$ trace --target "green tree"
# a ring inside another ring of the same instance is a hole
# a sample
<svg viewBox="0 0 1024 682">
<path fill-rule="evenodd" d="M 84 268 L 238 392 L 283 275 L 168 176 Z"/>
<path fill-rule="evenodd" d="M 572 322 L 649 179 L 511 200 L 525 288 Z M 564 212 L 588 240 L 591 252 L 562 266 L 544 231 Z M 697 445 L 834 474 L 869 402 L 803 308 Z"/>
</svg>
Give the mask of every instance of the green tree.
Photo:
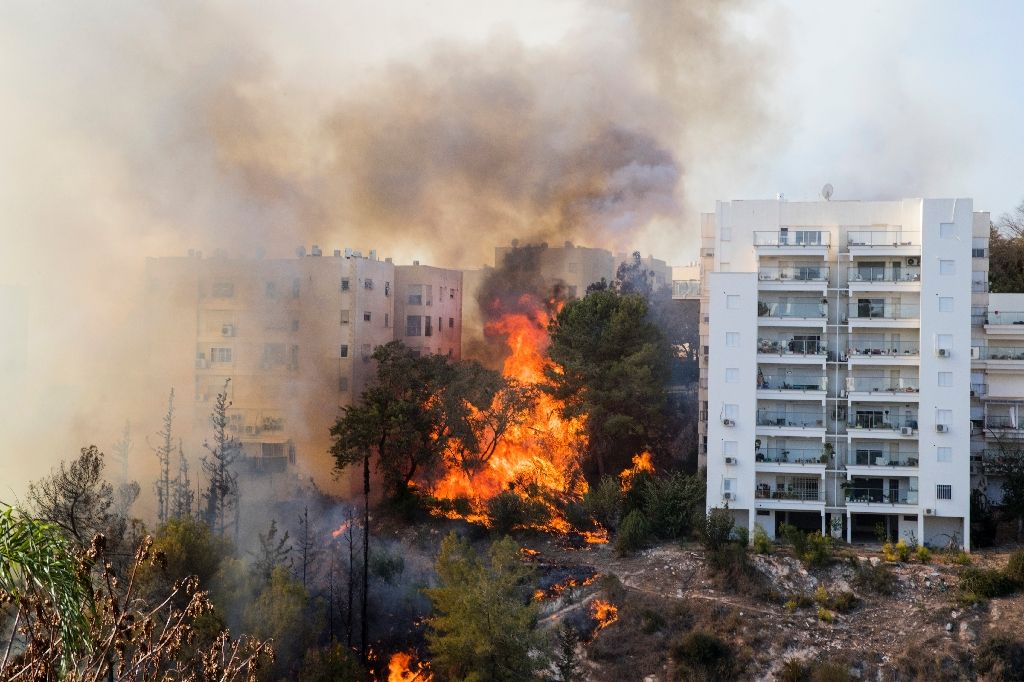
<svg viewBox="0 0 1024 682">
<path fill-rule="evenodd" d="M 156 530 L 153 542 L 153 550 L 163 557 L 161 571 L 168 584 L 173 584 L 191 575 L 196 575 L 203 589 L 208 589 L 214 577 L 218 572 L 224 559 L 232 554 L 233 550 L 229 542 L 214 534 L 206 523 L 190 518 L 173 518 Z"/>
<path fill-rule="evenodd" d="M 488 561 L 483 561 L 466 540 L 459 539 L 453 532 L 444 539 L 437 562 L 438 587 L 425 590 L 433 605 L 434 614 L 429 620 L 427 637 L 431 654 L 431 665 L 444 679 L 504 681 L 539 679 L 544 662 L 537 654 L 543 642 L 535 629 L 536 611 L 524 589 L 531 572 L 519 559 L 517 545 L 508 538 L 492 543 Z"/>
<path fill-rule="evenodd" d="M 668 381 L 670 352 L 663 334 L 648 318 L 647 301 L 639 294 L 620 294 L 610 288 L 592 290 L 585 298 L 569 302 L 552 321 L 549 328 L 551 342 L 548 353 L 555 366 L 546 369 L 546 391 L 565 402 L 564 414 L 568 417 L 586 416 L 590 472 L 598 477 L 624 469 L 634 454 L 646 448 L 663 449 L 668 409 L 666 386 Z"/>
<path fill-rule="evenodd" d="M 308 643 L 314 640 L 322 628 L 322 615 L 310 605 L 308 592 L 292 578 L 287 567 L 279 566 L 271 574 L 270 581 L 246 610 L 243 620 L 246 632 L 256 637 L 273 641 L 277 658 L 273 667 L 275 679 L 283 678 L 291 679 L 297 671 L 297 665 L 303 656 Z"/>
<path fill-rule="evenodd" d="M 996 453 L 986 464 L 992 473 L 999 477 L 1001 481 L 1003 494 L 1001 506 L 1002 512 L 1017 522 L 1017 539 L 1020 540 L 1024 526 L 1024 450 L 1011 439 L 1002 438 L 990 433 L 989 444 L 994 446 Z"/>
<path fill-rule="evenodd" d="M 989 279 L 990 291 L 994 293 L 1017 293 L 1024 292 L 1024 201 L 1011 213 L 1005 214 L 994 224 L 990 226 L 989 247 Z"/>
<path fill-rule="evenodd" d="M 155 490 L 157 497 L 157 517 L 159 523 L 164 523 L 170 518 L 172 499 L 170 465 L 173 449 L 173 425 L 175 409 L 174 404 L 175 391 L 172 386 L 169 392 L 167 408 L 162 420 L 163 428 L 156 434 L 159 438 L 157 445 L 152 448 L 158 460 L 159 475 L 155 485 Z"/>
<path fill-rule="evenodd" d="M 290 569 L 292 565 L 291 555 L 292 547 L 289 543 L 289 534 L 286 530 L 279 538 L 276 520 L 272 519 L 266 534 L 260 533 L 258 537 L 260 547 L 258 552 L 255 556 L 254 571 L 258 579 L 269 582 L 275 570 L 280 567 Z"/>
<path fill-rule="evenodd" d="M 233 466 L 241 453 L 241 445 L 228 429 L 229 420 L 228 409 L 232 406 L 228 396 L 230 385 L 230 378 L 225 380 L 223 390 L 218 393 L 210 419 L 213 430 L 213 441 L 203 443 L 211 456 L 202 458 L 201 465 L 208 478 L 207 490 L 204 495 L 206 523 L 223 538 L 227 532 L 228 516 L 231 511 L 235 511 L 235 531 L 237 540 L 238 525 L 237 521 L 238 505 L 238 478 Z"/>
</svg>

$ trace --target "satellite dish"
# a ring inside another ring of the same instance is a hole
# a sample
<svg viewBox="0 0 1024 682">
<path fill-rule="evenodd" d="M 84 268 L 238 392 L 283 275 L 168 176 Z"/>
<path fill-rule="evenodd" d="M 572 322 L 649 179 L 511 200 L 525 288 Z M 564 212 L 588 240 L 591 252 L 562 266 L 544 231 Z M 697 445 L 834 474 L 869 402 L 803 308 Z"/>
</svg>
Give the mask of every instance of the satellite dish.
<svg viewBox="0 0 1024 682">
<path fill-rule="evenodd" d="M 830 200 L 833 194 L 834 190 L 833 186 L 830 183 L 826 183 L 821 190 L 821 195 L 826 201 Z"/>
</svg>

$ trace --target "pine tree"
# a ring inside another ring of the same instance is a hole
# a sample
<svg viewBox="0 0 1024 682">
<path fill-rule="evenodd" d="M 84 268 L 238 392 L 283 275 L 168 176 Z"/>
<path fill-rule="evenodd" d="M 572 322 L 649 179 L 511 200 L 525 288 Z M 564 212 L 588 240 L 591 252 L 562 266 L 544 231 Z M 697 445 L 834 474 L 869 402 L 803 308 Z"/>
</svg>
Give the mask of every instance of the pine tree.
<svg viewBox="0 0 1024 682">
<path fill-rule="evenodd" d="M 195 492 L 192 491 L 188 462 L 184 454 L 181 441 L 179 441 L 178 453 L 179 457 L 179 463 L 178 474 L 172 482 L 172 493 L 171 516 L 178 519 L 191 518 Z"/>
<path fill-rule="evenodd" d="M 279 539 L 276 521 L 272 519 L 266 534 L 258 534 L 260 548 L 259 553 L 255 555 L 254 571 L 265 583 L 269 582 L 275 569 L 279 567 L 290 567 L 292 563 L 290 557 L 292 546 L 288 544 L 289 536 L 287 530 Z"/>
<path fill-rule="evenodd" d="M 319 533 L 314 521 L 311 525 L 308 513 L 308 507 L 304 507 L 303 515 L 298 518 L 299 530 L 298 546 L 297 550 L 299 563 L 296 570 L 297 576 L 301 581 L 303 588 L 308 589 L 307 583 L 314 578 L 316 568 L 324 551 L 319 538 Z"/>
<path fill-rule="evenodd" d="M 580 640 L 578 632 L 572 625 L 565 623 L 559 627 L 556 633 L 556 648 L 554 665 L 559 682 L 580 682 L 583 678 L 583 672 L 577 650 Z"/>
<path fill-rule="evenodd" d="M 203 457 L 201 463 L 208 480 L 208 486 L 204 495 L 206 523 L 222 537 L 226 536 L 228 512 L 235 510 L 235 529 L 237 534 L 238 479 L 232 467 L 240 454 L 241 448 L 239 441 L 228 432 L 228 410 L 231 405 L 228 396 L 230 378 L 225 381 L 223 390 L 218 393 L 210 419 L 213 430 L 213 440 L 204 442 L 204 447 L 210 452 L 210 457 Z"/>
<path fill-rule="evenodd" d="M 159 523 L 164 523 L 170 518 L 171 502 L 171 491 L 170 462 L 173 449 L 174 390 L 172 386 L 169 393 L 167 410 L 163 418 L 163 429 L 157 433 L 159 444 L 153 449 L 158 459 L 159 467 L 159 477 L 155 484 L 157 499 L 157 514 Z"/>
</svg>

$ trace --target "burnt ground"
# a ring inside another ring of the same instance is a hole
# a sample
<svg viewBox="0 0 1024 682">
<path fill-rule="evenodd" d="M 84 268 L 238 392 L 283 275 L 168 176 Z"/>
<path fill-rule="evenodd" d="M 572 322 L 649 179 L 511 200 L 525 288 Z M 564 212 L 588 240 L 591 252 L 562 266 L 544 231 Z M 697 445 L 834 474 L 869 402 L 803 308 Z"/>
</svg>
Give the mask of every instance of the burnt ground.
<svg viewBox="0 0 1024 682">
<path fill-rule="evenodd" d="M 582 621 L 594 599 L 606 599 L 618 607 L 618 621 L 589 634 L 581 649 L 587 679 L 601 681 L 693 679 L 693 672 L 679 669 L 673 659 L 672 647 L 691 630 L 710 632 L 730 644 L 735 664 L 727 679 L 780 680 L 785 661 L 826 662 L 847 670 L 854 680 L 939 680 L 982 679 L 975 673 L 974 654 L 980 642 L 998 631 L 1024 636 L 1024 595 L 995 599 L 980 605 L 964 605 L 959 599 L 958 576 L 962 568 L 949 562 L 951 557 L 935 554 L 929 564 L 881 562 L 880 553 L 857 547 L 840 549 L 829 567 L 808 570 L 782 548 L 767 556 L 749 555 L 755 570 L 737 583 L 724 584 L 721 572 L 710 569 L 700 546 L 661 545 L 628 558 L 617 557 L 607 544 L 572 550 L 550 540 L 536 539 L 526 545 L 538 552 L 534 559 L 549 574 L 574 576 L 579 584 L 542 600 L 543 625 Z M 848 612 L 831 609 L 832 623 L 821 621 L 813 593 L 822 585 L 830 596 L 850 592 L 857 602 Z M 858 578 L 858 567 L 883 565 L 893 574 L 891 594 L 882 594 Z M 1004 567 L 1009 553 L 990 552 L 972 554 L 973 566 Z M 581 576 L 595 572 L 605 575 L 584 585 Z"/>
</svg>

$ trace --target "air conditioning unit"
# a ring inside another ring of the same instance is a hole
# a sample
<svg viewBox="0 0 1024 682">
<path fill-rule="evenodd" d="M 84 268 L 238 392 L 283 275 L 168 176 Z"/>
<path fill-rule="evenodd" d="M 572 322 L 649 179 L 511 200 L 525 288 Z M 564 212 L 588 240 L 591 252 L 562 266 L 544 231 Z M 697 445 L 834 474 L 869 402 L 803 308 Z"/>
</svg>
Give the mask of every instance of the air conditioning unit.
<svg viewBox="0 0 1024 682">
<path fill-rule="evenodd" d="M 928 508 L 927 508 L 923 510 L 924 515 L 929 516 L 934 515 L 934 509 Z"/>
<path fill-rule="evenodd" d="M 736 424 L 735 420 L 727 418 L 724 418 L 722 421 L 723 425 L 731 427 L 736 425 Z"/>
<path fill-rule="evenodd" d="M 971 346 L 971 359 L 980 359 L 980 347 L 976 346 Z"/>
<path fill-rule="evenodd" d="M 730 500 L 734 499 L 734 494 L 731 492 L 724 492 L 722 496 L 724 501 L 725 500 Z"/>
<path fill-rule="evenodd" d="M 733 457 L 726 457 L 725 460 L 725 464 L 728 465 L 734 465 L 737 463 L 737 459 Z"/>
<path fill-rule="evenodd" d="M 936 432 L 941 433 L 948 433 L 950 429 L 949 425 L 943 424 L 936 424 L 935 428 Z"/>
<path fill-rule="evenodd" d="M 913 434 L 913 429 L 912 427 L 908 427 L 904 426 L 906 427 L 901 427 L 900 431 L 901 435 L 906 436 L 912 436 Z"/>
<path fill-rule="evenodd" d="M 229 337 L 233 337 L 235 334 L 235 330 L 234 325 L 230 324 L 226 324 L 222 326 L 222 336 Z"/>
<path fill-rule="evenodd" d="M 915 266 L 919 265 L 920 261 L 920 259 L 916 257 L 910 257 L 908 258 L 907 259 L 907 265 L 910 266 Z"/>
<path fill-rule="evenodd" d="M 939 357 L 950 357 L 951 353 L 949 349 L 944 348 L 940 348 L 936 350 L 936 355 Z"/>
</svg>

